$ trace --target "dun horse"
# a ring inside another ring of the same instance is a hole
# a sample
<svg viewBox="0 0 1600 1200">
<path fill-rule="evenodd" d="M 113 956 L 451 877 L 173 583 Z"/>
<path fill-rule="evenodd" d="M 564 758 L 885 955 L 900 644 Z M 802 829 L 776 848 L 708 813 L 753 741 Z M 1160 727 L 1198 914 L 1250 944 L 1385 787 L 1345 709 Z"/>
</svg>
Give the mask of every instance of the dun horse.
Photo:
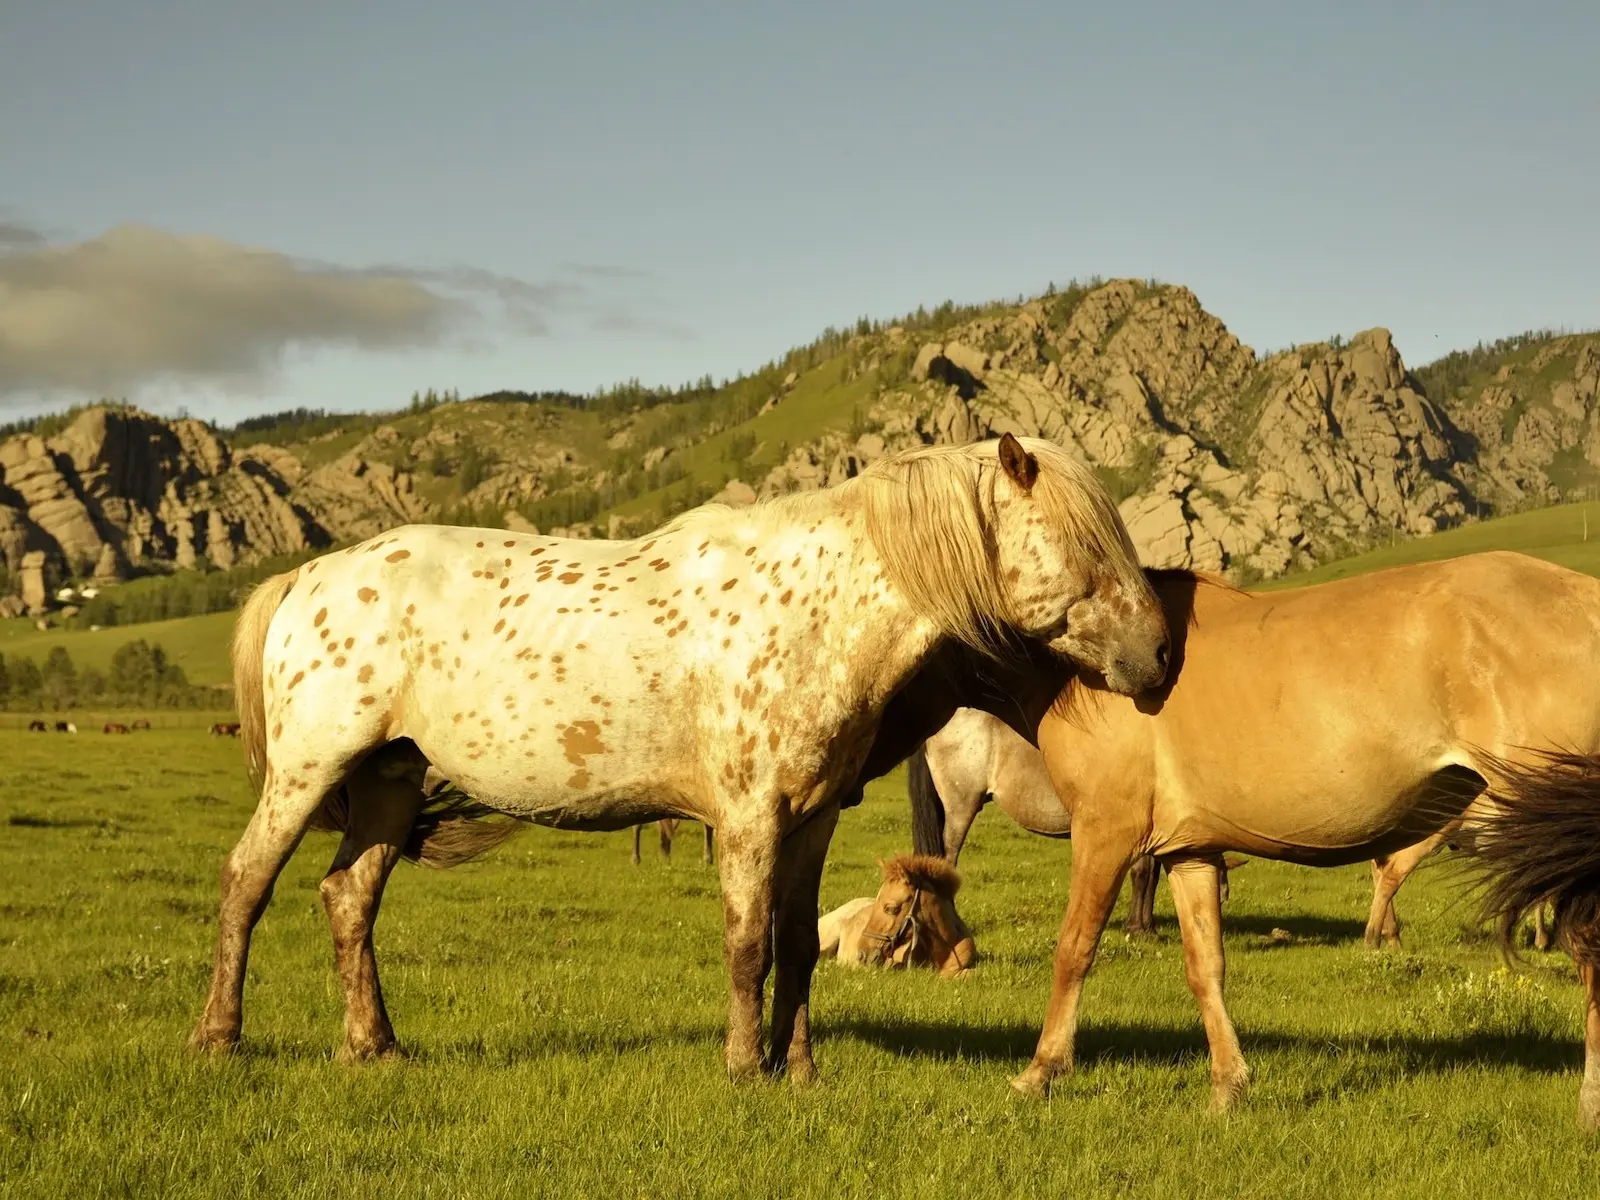
<svg viewBox="0 0 1600 1200">
<path fill-rule="evenodd" d="M 1250 595 L 1184 572 L 1152 572 L 1175 642 L 1167 683 L 1144 697 L 1118 698 L 1080 678 L 1041 723 L 1037 735 L 1053 784 L 1073 815 L 1074 858 L 1050 1001 L 1033 1060 L 1013 1085 L 1025 1093 L 1045 1094 L 1052 1079 L 1073 1069 L 1078 997 L 1129 864 L 1148 852 L 1166 867 L 1183 938 L 1186 971 L 1211 1046 L 1212 1106 L 1225 1109 L 1244 1091 L 1249 1073 L 1223 999 L 1224 960 L 1216 879 L 1224 850 L 1322 867 L 1355 862 L 1411 846 L 1455 821 L 1481 796 L 1488 811 L 1509 813 L 1479 851 L 1499 884 L 1497 912 L 1512 916 L 1539 899 L 1551 899 L 1588 988 L 1587 1065 L 1581 1112 L 1587 1125 L 1600 1120 L 1600 885 L 1595 884 L 1600 813 L 1600 581 L 1522 555 L 1495 553 L 1390 570 L 1294 591 Z"/>
<path fill-rule="evenodd" d="M 737 510 L 707 505 L 634 542 L 582 541 L 449 527 L 404 526 L 266 581 L 248 600 L 235 629 L 234 676 L 248 763 L 261 795 L 253 819 L 223 865 L 217 951 L 211 989 L 192 1044 L 225 1049 L 239 1039 L 248 939 L 284 864 L 308 828 L 340 829 L 344 836 L 322 885 L 346 1007 L 344 1058 L 381 1056 L 396 1044 L 378 984 L 371 934 L 386 877 L 402 855 L 445 867 L 488 848 L 516 826 L 493 813 L 568 829 L 612 830 L 663 817 L 693 818 L 717 829 L 731 1000 L 724 1061 L 734 1077 L 782 1069 L 801 1082 L 814 1077 L 808 1013 L 821 867 L 841 806 L 859 801 L 861 782 L 894 766 L 963 704 L 1002 707 L 1020 724 L 1035 722 L 1073 663 L 1129 695 L 1159 684 L 1168 659 L 1166 622 L 1111 499 L 1090 471 L 1052 443 L 1006 436 L 994 443 L 925 448 L 887 457 L 840 486 Z M 424 789 L 429 769 L 474 799 L 428 804 Z M 770 1055 L 762 1051 L 763 985 L 776 960 Z M 1040 695 L 1022 704 L 1009 699 L 1032 686 Z"/>
<path fill-rule="evenodd" d="M 679 822 L 676 818 L 664 818 L 657 821 L 658 840 L 659 852 L 662 858 L 670 858 L 673 842 L 677 833 Z M 712 827 L 708 825 L 703 827 L 704 835 L 702 853 L 702 863 L 709 864 L 713 862 L 714 833 Z M 631 863 L 638 866 L 641 861 L 641 847 L 644 824 L 634 825 Z"/>
<path fill-rule="evenodd" d="M 958 977 L 973 966 L 977 957 L 975 943 L 956 911 L 953 900 L 961 878 L 943 857 L 927 855 L 901 855 L 879 863 L 883 880 L 877 895 L 852 900 L 822 917 L 817 924 L 821 953 L 848 965 L 903 967 L 930 966 L 945 978 Z"/>
</svg>

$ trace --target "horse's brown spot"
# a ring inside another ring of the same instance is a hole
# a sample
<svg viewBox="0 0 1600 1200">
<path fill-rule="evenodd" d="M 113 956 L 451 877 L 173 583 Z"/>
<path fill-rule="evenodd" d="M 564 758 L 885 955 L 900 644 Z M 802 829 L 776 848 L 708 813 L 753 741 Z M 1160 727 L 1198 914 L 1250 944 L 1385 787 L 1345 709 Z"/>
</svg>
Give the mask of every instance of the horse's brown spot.
<svg viewBox="0 0 1600 1200">
<path fill-rule="evenodd" d="M 288 690 L 292 690 L 296 685 L 304 679 L 305 675 L 305 671 L 298 671 L 292 678 L 288 686 Z"/>
<path fill-rule="evenodd" d="M 513 548 L 516 544 L 514 540 L 507 540 L 503 542 L 503 548 Z"/>
<path fill-rule="evenodd" d="M 386 556 L 386 561 L 392 563 L 398 562 L 410 557 L 410 551 L 402 549 L 393 552 Z"/>
<path fill-rule="evenodd" d="M 342 668 L 346 663 L 347 659 L 342 655 L 334 657 L 333 664 L 336 668 Z"/>
<path fill-rule="evenodd" d="M 720 586 L 722 591 L 727 591 L 736 586 L 738 579 L 730 579 Z"/>
<path fill-rule="evenodd" d="M 778 733 L 774 730 L 769 733 L 768 739 L 769 747 L 772 751 L 777 751 L 780 740 Z"/>
<path fill-rule="evenodd" d="M 281 721 L 275 724 L 272 734 L 273 739 L 277 739 L 281 737 L 283 726 Z"/>
<path fill-rule="evenodd" d="M 529 598 L 529 593 L 523 593 L 516 597 L 513 602 L 513 606 L 521 607 Z"/>
<path fill-rule="evenodd" d="M 780 596 L 779 600 L 780 604 L 786 606 L 791 602 L 793 595 L 792 589 L 786 591 Z"/>
<path fill-rule="evenodd" d="M 573 571 L 569 571 L 562 574 L 558 577 L 562 583 L 570 585 L 580 581 L 583 576 L 581 572 Z"/>
<path fill-rule="evenodd" d="M 565 726 L 562 735 L 562 743 L 566 760 L 578 767 L 584 767 L 585 756 L 605 754 L 609 750 L 600 738 L 600 727 L 592 720 L 585 719 Z"/>
<path fill-rule="evenodd" d="M 327 608 L 325 607 L 318 611 L 314 619 L 314 627 L 320 627 L 326 619 L 328 612 Z"/>
<path fill-rule="evenodd" d="M 735 613 L 730 615 L 728 624 L 731 626 L 736 625 L 741 621 L 741 614 Z"/>
<path fill-rule="evenodd" d="M 500 633 L 506 623 L 502 617 L 495 625 L 492 632 L 496 634 Z"/>
<path fill-rule="evenodd" d="M 369 603 L 377 598 L 377 592 L 373 589 L 369 587 L 362 587 L 357 591 L 358 599 L 364 603 Z"/>
<path fill-rule="evenodd" d="M 581 789 L 587 787 L 589 780 L 589 773 L 584 768 L 578 768 L 567 781 L 567 787 L 574 789 Z"/>
</svg>

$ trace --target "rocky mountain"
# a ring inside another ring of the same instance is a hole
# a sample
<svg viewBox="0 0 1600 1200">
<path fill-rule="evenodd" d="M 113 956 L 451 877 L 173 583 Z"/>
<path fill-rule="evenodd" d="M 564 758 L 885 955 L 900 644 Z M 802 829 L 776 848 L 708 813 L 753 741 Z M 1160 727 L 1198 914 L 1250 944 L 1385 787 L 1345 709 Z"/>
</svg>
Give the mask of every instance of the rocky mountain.
<svg viewBox="0 0 1600 1200">
<path fill-rule="evenodd" d="M 512 395 L 414 407 L 398 413 L 257 426 L 249 436 L 115 406 L 96 407 L 0 442 L 0 556 L 14 582 L 27 570 L 39 587 L 63 578 L 111 579 L 208 563 L 223 567 L 358 539 L 407 520 L 439 520 L 612 536 L 641 530 L 708 496 L 734 503 L 846 479 L 878 456 L 913 444 L 989 437 L 1005 431 L 1048 437 L 1076 450 L 1103 475 L 1148 562 L 1226 570 L 1243 579 L 1271 576 L 1392 538 L 1422 535 L 1469 519 L 1588 494 L 1600 483 L 1600 335 L 1526 335 L 1409 371 L 1385 329 L 1259 357 L 1183 288 L 1120 280 L 985 309 L 944 309 L 824 338 L 719 389 L 708 382 L 671 393 L 626 390 L 590 398 Z"/>
</svg>

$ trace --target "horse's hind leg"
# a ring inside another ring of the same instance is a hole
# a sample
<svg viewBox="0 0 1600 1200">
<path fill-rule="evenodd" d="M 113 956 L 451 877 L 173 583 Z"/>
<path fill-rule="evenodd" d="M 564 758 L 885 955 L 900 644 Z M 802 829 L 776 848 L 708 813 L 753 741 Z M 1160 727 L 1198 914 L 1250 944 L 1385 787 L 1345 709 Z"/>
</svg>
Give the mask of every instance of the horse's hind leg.
<svg viewBox="0 0 1600 1200">
<path fill-rule="evenodd" d="M 1548 905 L 1540 904 L 1535 907 L 1533 912 L 1534 928 L 1534 945 L 1536 950 L 1544 952 L 1550 950 L 1551 942 L 1548 920 Z"/>
<path fill-rule="evenodd" d="M 1148 855 L 1141 855 L 1134 863 L 1130 871 L 1129 899 L 1124 931 L 1128 936 L 1151 936 L 1155 933 L 1154 916 L 1155 899 L 1159 872 L 1155 859 Z"/>
<path fill-rule="evenodd" d="M 1577 965 L 1586 995 L 1585 1024 L 1585 1069 L 1580 1092 L 1579 1121 L 1582 1128 L 1590 1132 L 1600 1131 L 1600 966 L 1579 961 Z"/>
<path fill-rule="evenodd" d="M 712 826 L 708 824 L 703 826 L 704 835 L 702 859 L 703 863 L 708 865 L 714 862 L 714 831 Z"/>
<path fill-rule="evenodd" d="M 340 1054 L 341 1061 L 357 1061 L 386 1055 L 396 1046 L 393 1030 L 383 1001 L 373 949 L 373 929 L 385 884 L 424 801 L 419 764 L 379 753 L 362 764 L 348 781 L 349 815 L 347 829 L 320 890 L 333 935 L 337 969 L 346 1004 L 345 1041 Z"/>
<path fill-rule="evenodd" d="M 1114 906 L 1133 854 L 1133 848 L 1100 843 L 1085 830 L 1076 832 L 1068 902 L 1055 953 L 1053 985 L 1044 1025 L 1032 1061 L 1024 1072 L 1012 1080 L 1012 1087 L 1026 1095 L 1047 1096 L 1052 1079 L 1073 1071 L 1078 1006 L 1083 983 L 1093 961 L 1102 932 Z"/>
<path fill-rule="evenodd" d="M 1446 832 L 1440 832 L 1387 856 L 1376 859 L 1372 862 L 1373 897 L 1364 939 L 1369 948 L 1400 946 L 1400 927 L 1393 905 L 1394 897 L 1404 882 L 1422 861 L 1439 849 L 1446 839 Z"/>
<path fill-rule="evenodd" d="M 221 896 L 213 977 L 205 1008 L 190 1040 L 196 1049 L 226 1049 L 237 1043 L 242 1025 L 242 996 L 251 933 L 271 898 L 275 880 L 301 840 L 323 798 L 339 783 L 343 768 L 308 763 L 297 773 L 269 767 L 258 804 L 242 837 L 226 857 L 220 872 Z"/>
<path fill-rule="evenodd" d="M 1219 871 L 1217 862 L 1206 860 L 1184 860 L 1170 865 L 1168 875 L 1182 935 L 1187 982 L 1198 1003 L 1211 1052 L 1212 1096 L 1212 1111 L 1226 1111 L 1244 1093 L 1250 1075 L 1224 1002 L 1225 959 L 1222 940 Z"/>
<path fill-rule="evenodd" d="M 665 859 L 670 859 L 673 841 L 677 832 L 678 820 L 671 818 L 665 818 L 657 821 L 660 856 Z"/>
<path fill-rule="evenodd" d="M 772 1007 L 772 1032 L 769 1069 L 784 1069 L 796 1084 L 809 1084 L 817 1078 L 809 1037 L 809 992 L 820 949 L 818 922 L 818 899 L 823 863 L 840 811 L 838 807 L 831 807 L 812 816 L 785 839 L 780 848 L 776 892 L 774 940 L 776 967 Z"/>
<path fill-rule="evenodd" d="M 631 863 L 636 866 L 641 863 L 641 844 L 643 824 L 633 826 L 633 845 L 631 857 Z"/>
</svg>

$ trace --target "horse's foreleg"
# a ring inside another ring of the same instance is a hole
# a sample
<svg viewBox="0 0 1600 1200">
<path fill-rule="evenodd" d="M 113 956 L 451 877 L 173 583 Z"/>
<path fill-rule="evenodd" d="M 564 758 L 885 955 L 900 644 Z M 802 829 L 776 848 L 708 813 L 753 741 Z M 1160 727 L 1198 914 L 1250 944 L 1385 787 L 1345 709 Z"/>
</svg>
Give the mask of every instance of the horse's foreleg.
<svg viewBox="0 0 1600 1200">
<path fill-rule="evenodd" d="M 373 760 L 368 760 L 348 782 L 349 823 L 333 862 L 319 888 L 333 935 L 336 964 L 346 1004 L 344 1045 L 340 1053 L 341 1061 L 356 1061 L 383 1056 L 394 1049 L 395 1037 L 382 997 L 373 948 L 373 930 L 386 880 L 398 859 L 424 797 L 418 781 L 401 773 L 389 778 Z"/>
<path fill-rule="evenodd" d="M 1094 958 L 1102 932 L 1113 908 L 1133 854 L 1132 847 L 1099 844 L 1086 833 L 1077 831 L 1067 905 L 1055 952 L 1053 984 L 1045 1021 L 1034 1056 L 1027 1069 L 1012 1081 L 1013 1088 L 1025 1094 L 1047 1096 L 1052 1079 L 1073 1071 L 1077 1013 L 1083 983 Z"/>
<path fill-rule="evenodd" d="M 269 768 L 258 805 L 240 840 L 225 858 L 220 873 L 221 895 L 213 976 L 205 1008 L 190 1040 L 193 1048 L 209 1050 L 228 1049 L 238 1041 L 242 1025 L 242 997 L 251 933 L 270 900 L 276 878 L 299 843 L 322 798 L 340 781 L 334 773 L 306 767 L 298 777 Z"/>
<path fill-rule="evenodd" d="M 780 847 L 776 888 L 775 937 L 776 972 L 772 1011 L 772 1034 L 769 1067 L 774 1070 L 785 1069 L 796 1084 L 810 1084 L 816 1077 L 809 1036 L 809 990 L 820 951 L 818 924 L 818 898 L 824 859 L 839 816 L 839 807 L 830 807 L 812 816 L 786 838 Z"/>
<path fill-rule="evenodd" d="M 725 1045 L 725 1064 L 730 1075 L 737 1080 L 759 1074 L 763 1065 L 762 1042 L 763 990 L 772 959 L 774 888 L 781 836 L 774 815 L 738 824 L 723 822 L 719 868 L 724 910 L 724 951 L 730 978 L 730 1013 Z"/>
<path fill-rule="evenodd" d="M 1149 855 L 1140 855 L 1133 863 L 1130 873 L 1128 909 L 1124 924 L 1124 932 L 1130 936 L 1151 936 L 1155 933 L 1154 910 L 1159 870 L 1154 858 Z"/>
<path fill-rule="evenodd" d="M 1600 1130 L 1600 968 L 1591 963 L 1578 962 L 1578 969 L 1586 993 L 1585 1026 L 1585 1070 L 1580 1092 L 1579 1123 L 1584 1130 L 1592 1132 Z"/>
<path fill-rule="evenodd" d="M 1222 940 L 1219 871 L 1215 861 L 1185 860 L 1169 866 L 1169 879 L 1182 936 L 1187 982 L 1199 1005 L 1211 1053 L 1212 1095 L 1211 1106 L 1214 1111 L 1224 1111 L 1243 1095 L 1250 1074 L 1224 1003 L 1225 960 Z"/>
</svg>

